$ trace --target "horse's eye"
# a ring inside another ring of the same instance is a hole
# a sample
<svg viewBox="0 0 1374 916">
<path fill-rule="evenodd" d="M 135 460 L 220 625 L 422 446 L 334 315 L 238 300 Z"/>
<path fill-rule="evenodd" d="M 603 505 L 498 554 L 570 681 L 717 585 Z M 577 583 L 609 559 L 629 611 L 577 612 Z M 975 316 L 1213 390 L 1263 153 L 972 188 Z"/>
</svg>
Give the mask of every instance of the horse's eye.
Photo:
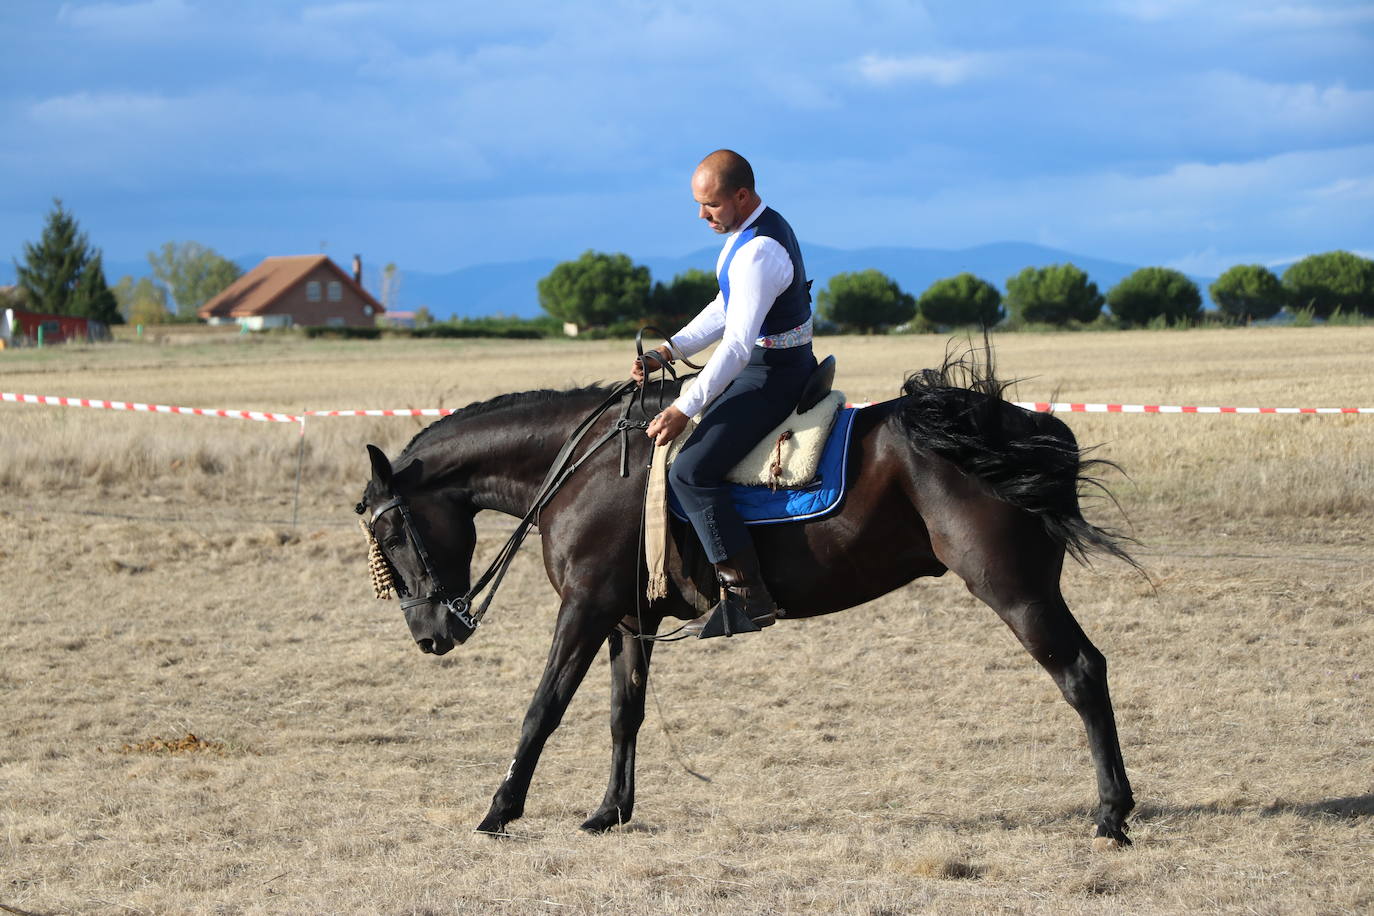
<svg viewBox="0 0 1374 916">
<path fill-rule="evenodd" d="M 405 542 L 404 534 L 400 532 L 390 535 L 384 540 L 383 545 L 388 549 L 393 549 L 401 547 Z"/>
</svg>

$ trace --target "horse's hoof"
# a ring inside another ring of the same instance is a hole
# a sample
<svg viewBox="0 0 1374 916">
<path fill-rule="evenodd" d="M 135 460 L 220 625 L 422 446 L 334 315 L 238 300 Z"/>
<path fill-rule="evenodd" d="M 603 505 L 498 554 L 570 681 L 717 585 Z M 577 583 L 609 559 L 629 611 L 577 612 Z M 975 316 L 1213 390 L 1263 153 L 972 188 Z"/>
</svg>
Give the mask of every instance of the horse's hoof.
<svg viewBox="0 0 1374 916">
<path fill-rule="evenodd" d="M 489 815 L 475 828 L 474 832 L 480 834 L 496 837 L 509 837 L 506 827 L 508 822 L 493 816 Z"/>
<path fill-rule="evenodd" d="M 473 832 L 476 834 L 487 836 L 496 839 L 508 839 L 512 835 L 506 831 L 504 827 L 489 828 L 483 825 L 479 825 Z"/>
<path fill-rule="evenodd" d="M 616 808 L 608 811 L 599 811 L 594 813 L 580 825 L 580 829 L 585 832 L 597 834 L 606 833 L 629 820 L 628 816 L 622 817 L 620 809 Z"/>
<path fill-rule="evenodd" d="M 1116 850 L 1123 848 L 1121 843 L 1115 837 L 1107 837 L 1099 836 L 1092 839 L 1092 848 L 1094 852 L 1104 852 Z"/>
</svg>

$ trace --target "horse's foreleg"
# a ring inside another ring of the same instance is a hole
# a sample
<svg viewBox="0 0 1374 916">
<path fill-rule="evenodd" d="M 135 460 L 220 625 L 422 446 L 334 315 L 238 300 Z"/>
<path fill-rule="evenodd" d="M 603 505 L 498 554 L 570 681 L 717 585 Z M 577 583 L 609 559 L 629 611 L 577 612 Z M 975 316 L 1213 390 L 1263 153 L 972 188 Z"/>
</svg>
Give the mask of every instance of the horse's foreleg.
<svg viewBox="0 0 1374 916">
<path fill-rule="evenodd" d="M 525 717 L 517 750 L 504 779 L 494 795 L 488 813 L 476 829 L 480 832 L 501 834 L 508 824 L 522 816 L 529 786 L 540 755 L 547 740 L 560 723 L 570 701 L 584 677 L 599 647 L 606 637 L 606 632 L 586 609 L 565 602 L 560 612 L 553 643 L 545 670 Z"/>
<path fill-rule="evenodd" d="M 610 778 L 605 795 L 600 805 L 580 827 L 588 832 L 601 832 L 629 821 L 633 813 L 636 744 L 638 731 L 643 721 L 649 667 L 653 645 L 651 641 L 622 636 L 618 631 L 608 638 L 612 676 L 611 705 L 612 761 Z"/>
</svg>

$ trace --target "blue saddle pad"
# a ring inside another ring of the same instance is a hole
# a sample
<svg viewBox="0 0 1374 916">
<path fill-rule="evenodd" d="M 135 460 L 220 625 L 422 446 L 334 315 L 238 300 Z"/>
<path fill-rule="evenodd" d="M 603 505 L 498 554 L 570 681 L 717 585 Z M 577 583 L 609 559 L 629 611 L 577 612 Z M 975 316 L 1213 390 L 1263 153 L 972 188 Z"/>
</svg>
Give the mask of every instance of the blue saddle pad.
<svg viewBox="0 0 1374 916">
<path fill-rule="evenodd" d="M 840 411 L 833 425 L 821 457 L 816 478 L 806 487 L 774 490 L 766 486 L 731 485 L 734 504 L 747 526 L 791 522 L 820 517 L 836 509 L 842 500 L 845 492 L 850 435 L 858 408 L 847 408 Z M 670 485 L 669 490 L 669 507 L 678 519 L 687 519 Z"/>
</svg>

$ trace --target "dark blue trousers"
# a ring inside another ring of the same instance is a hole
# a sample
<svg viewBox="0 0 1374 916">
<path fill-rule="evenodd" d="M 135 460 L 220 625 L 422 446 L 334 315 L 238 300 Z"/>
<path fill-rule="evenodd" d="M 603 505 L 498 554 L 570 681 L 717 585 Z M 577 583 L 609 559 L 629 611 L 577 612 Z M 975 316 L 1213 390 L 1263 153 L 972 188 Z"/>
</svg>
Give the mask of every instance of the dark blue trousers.
<svg viewBox="0 0 1374 916">
<path fill-rule="evenodd" d="M 750 544 L 750 536 L 733 505 L 725 475 L 769 432 L 783 422 L 795 408 L 805 384 L 817 364 L 810 344 L 786 349 L 754 348 L 749 363 L 731 383 L 700 415 L 697 426 L 678 454 L 669 471 L 669 482 L 712 564 L 724 560 Z"/>
</svg>

